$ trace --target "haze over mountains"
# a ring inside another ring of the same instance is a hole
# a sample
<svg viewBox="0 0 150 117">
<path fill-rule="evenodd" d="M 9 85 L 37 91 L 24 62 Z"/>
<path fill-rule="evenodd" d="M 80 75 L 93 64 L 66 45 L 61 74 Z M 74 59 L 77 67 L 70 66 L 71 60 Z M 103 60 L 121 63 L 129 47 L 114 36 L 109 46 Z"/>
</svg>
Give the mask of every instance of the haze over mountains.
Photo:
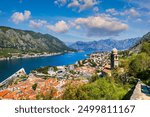
<svg viewBox="0 0 150 117">
<path fill-rule="evenodd" d="M 145 40 L 150 36 L 150 33 L 149 33 L 142 38 L 142 39 L 138 37 L 138 38 L 127 39 L 123 40 L 116 40 L 110 39 L 95 41 L 88 42 L 84 42 L 80 41 L 73 43 L 70 42 L 65 44 L 65 43 L 61 41 L 57 38 L 48 34 L 44 34 L 38 33 L 31 31 L 26 31 L 12 28 L 8 27 L 0 26 L 0 49 L 13 49 L 25 52 L 63 52 L 72 50 L 76 49 L 74 50 L 93 51 L 110 51 L 114 48 L 116 48 L 119 50 L 124 50 L 128 49 L 132 47 L 139 42 L 140 43 Z M 67 45 L 69 46 L 66 46 Z"/>
<path fill-rule="evenodd" d="M 139 36 L 138 38 L 134 38 L 122 40 L 116 40 L 110 39 L 95 41 L 87 42 L 79 41 L 74 43 L 70 45 L 69 46 L 69 47 L 77 50 L 90 51 L 110 51 L 114 48 L 117 48 L 119 50 L 125 50 L 131 48 L 136 42 L 140 40 Z"/>
</svg>

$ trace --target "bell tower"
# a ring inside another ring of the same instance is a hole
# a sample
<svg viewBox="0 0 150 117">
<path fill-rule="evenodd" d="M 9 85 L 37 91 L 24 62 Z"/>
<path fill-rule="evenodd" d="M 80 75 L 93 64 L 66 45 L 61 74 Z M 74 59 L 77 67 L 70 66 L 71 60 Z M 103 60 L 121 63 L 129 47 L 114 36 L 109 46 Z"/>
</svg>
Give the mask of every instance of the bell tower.
<svg viewBox="0 0 150 117">
<path fill-rule="evenodd" d="M 114 48 L 111 53 L 111 69 L 117 68 L 119 64 L 118 59 L 118 50 L 115 48 Z"/>
</svg>

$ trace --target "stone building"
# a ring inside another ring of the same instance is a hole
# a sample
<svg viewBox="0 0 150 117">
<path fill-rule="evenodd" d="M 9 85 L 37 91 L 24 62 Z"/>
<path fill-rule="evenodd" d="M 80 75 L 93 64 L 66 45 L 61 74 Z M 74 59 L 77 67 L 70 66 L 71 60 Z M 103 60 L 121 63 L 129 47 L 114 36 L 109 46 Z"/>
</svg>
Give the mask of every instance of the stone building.
<svg viewBox="0 0 150 117">
<path fill-rule="evenodd" d="M 117 68 L 119 64 L 118 59 L 118 50 L 115 48 L 114 48 L 111 53 L 111 69 Z"/>
</svg>

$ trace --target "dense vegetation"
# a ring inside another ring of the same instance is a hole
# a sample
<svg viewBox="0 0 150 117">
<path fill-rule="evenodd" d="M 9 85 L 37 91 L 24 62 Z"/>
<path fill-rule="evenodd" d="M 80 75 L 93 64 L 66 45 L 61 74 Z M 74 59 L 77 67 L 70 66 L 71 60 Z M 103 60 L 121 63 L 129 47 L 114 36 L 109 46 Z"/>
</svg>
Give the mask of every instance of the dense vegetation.
<svg viewBox="0 0 150 117">
<path fill-rule="evenodd" d="M 5 48 L 1 49 L 0 50 L 0 58 L 3 57 L 7 58 L 11 58 L 13 53 L 19 53 L 21 54 L 24 53 L 16 49 L 8 48 L 3 49 Z"/>
<path fill-rule="evenodd" d="M 147 84 L 150 85 L 150 43 L 145 43 L 147 42 L 143 43 L 141 50 L 141 53 L 137 55 L 131 55 L 134 56 L 132 60 L 130 61 L 129 66 L 129 75 L 133 76 L 140 79 Z"/>
<path fill-rule="evenodd" d="M 53 99 L 54 100 L 55 99 L 54 96 L 56 93 L 56 89 L 53 87 L 49 87 L 52 89 L 48 91 L 44 94 L 45 93 L 41 93 L 37 94 L 36 99 L 37 100 L 52 100 Z"/>
<path fill-rule="evenodd" d="M 27 31 L 15 29 L 7 27 L 0 26 L 0 57 L 10 57 L 14 54 L 11 53 L 21 53 L 19 54 L 28 53 L 41 53 L 45 52 L 49 53 L 56 52 L 60 52 L 69 51 L 73 49 L 68 48 L 64 43 L 55 37 L 52 36 L 48 34 L 44 34 L 38 33 L 31 31 Z"/>
<path fill-rule="evenodd" d="M 36 69 L 37 72 L 45 74 L 48 74 L 48 69 L 49 71 L 50 66 L 45 66 L 47 67 L 43 67 Z"/>
<path fill-rule="evenodd" d="M 129 51 L 124 52 L 126 53 L 123 52 L 122 54 L 124 55 L 125 54 L 129 56 L 123 56 L 120 61 L 121 61 L 120 67 L 126 68 L 125 69 L 128 76 L 133 78 L 135 79 L 139 79 L 141 80 L 148 85 L 150 85 L 150 43 L 146 41 L 147 42 L 140 43 L 141 46 L 139 52 L 136 54 L 132 53 L 134 54 L 129 55 Z M 136 47 L 138 47 L 137 45 Z"/>
<path fill-rule="evenodd" d="M 129 99 L 138 80 L 139 79 L 143 81 L 145 83 L 150 86 L 150 40 L 150 36 L 143 36 L 147 38 L 146 39 L 142 39 L 142 42 L 138 43 L 140 44 L 140 48 L 136 49 L 137 51 L 138 49 L 137 53 L 130 53 L 130 50 L 122 51 L 124 52 L 119 52 L 120 56 L 120 61 L 119 68 L 112 70 L 112 77 L 110 77 L 106 76 L 100 79 L 96 74 L 92 76 L 89 80 L 90 82 L 87 84 L 75 84 L 71 83 L 67 84 L 66 89 L 64 93 L 64 99 L 71 100 L 69 99 L 82 100 L 90 100 L 94 99 L 99 100 L 112 100 L 125 99 Z M 135 47 L 139 47 L 137 44 Z"/>
<path fill-rule="evenodd" d="M 97 100 L 114 100 L 123 99 L 125 95 L 126 95 L 130 88 L 128 85 L 124 85 L 120 83 L 116 83 L 114 79 L 112 78 L 104 77 L 106 78 L 103 78 L 96 80 L 93 82 L 86 84 L 75 84 L 71 83 L 67 85 L 64 95 L 64 99 L 69 100 L 73 99 L 74 100 L 94 100 L 92 99 Z"/>
</svg>

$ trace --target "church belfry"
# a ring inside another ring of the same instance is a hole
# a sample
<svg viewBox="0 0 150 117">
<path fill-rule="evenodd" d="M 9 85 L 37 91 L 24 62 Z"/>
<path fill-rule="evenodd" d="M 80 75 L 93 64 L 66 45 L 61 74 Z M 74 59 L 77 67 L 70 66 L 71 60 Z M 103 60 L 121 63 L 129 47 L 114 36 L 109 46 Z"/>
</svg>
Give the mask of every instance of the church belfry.
<svg viewBox="0 0 150 117">
<path fill-rule="evenodd" d="M 117 68 L 119 64 L 118 61 L 118 50 L 115 48 L 114 48 L 111 53 L 111 69 Z"/>
</svg>

